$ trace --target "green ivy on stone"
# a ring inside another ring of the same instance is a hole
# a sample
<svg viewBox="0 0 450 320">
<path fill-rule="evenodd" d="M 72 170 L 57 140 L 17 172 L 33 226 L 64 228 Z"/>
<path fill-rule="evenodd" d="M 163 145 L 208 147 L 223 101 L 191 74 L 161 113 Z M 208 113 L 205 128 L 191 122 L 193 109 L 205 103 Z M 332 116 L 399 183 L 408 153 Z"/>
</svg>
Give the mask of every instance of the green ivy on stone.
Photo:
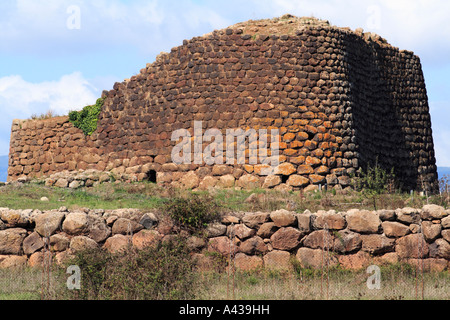
<svg viewBox="0 0 450 320">
<path fill-rule="evenodd" d="M 97 100 L 95 105 L 87 106 L 80 111 L 73 111 L 69 113 L 69 121 L 77 128 L 81 129 L 85 135 L 92 135 L 96 131 L 98 122 L 98 118 L 101 111 L 105 100 L 101 98 Z"/>
</svg>

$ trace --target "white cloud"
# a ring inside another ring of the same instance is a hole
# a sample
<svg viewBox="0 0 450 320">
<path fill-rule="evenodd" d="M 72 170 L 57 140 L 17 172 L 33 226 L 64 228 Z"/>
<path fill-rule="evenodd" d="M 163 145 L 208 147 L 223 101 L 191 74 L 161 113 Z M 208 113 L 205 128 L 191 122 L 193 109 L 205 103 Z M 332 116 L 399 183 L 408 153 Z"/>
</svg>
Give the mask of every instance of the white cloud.
<svg viewBox="0 0 450 320">
<path fill-rule="evenodd" d="M 51 110 L 59 114 L 64 114 L 71 110 L 78 109 L 83 106 L 94 102 L 98 95 L 98 90 L 89 83 L 79 72 L 61 77 L 58 81 L 51 81 L 39 83 L 31 83 L 26 81 L 20 76 L 9 76 L 0 78 L 0 108 L 9 114 L 17 116 L 28 117 L 34 114 L 44 113 L 49 110 Z"/>
<path fill-rule="evenodd" d="M 39 115 L 51 110 L 58 115 L 66 115 L 71 110 L 78 110 L 87 105 L 95 103 L 96 99 L 100 97 L 100 93 L 88 80 L 84 79 L 81 73 L 77 72 L 62 77 L 57 81 L 51 81 L 39 83 L 31 83 L 26 81 L 20 76 L 9 76 L 0 78 L 0 108 L 2 115 L 0 118 L 0 155 L 8 154 L 9 150 L 9 137 L 12 120 L 18 118 L 25 119 L 29 118 L 33 115 Z"/>
<path fill-rule="evenodd" d="M 84 52 L 107 51 L 119 46 L 123 48 L 129 46 L 131 51 L 137 49 L 145 53 L 158 53 L 164 50 L 168 50 L 175 45 L 181 45 L 183 38 L 193 37 L 202 33 L 202 27 L 208 25 L 207 32 L 215 28 L 227 26 L 229 21 L 219 13 L 205 5 L 196 4 L 193 0 L 176 1 L 158 0 L 138 0 L 130 2 L 117 0 L 100 0 L 96 1 L 74 0 L 16 0 L 16 6 L 12 7 L 8 4 L 0 3 L 0 30 L 8 30 L 0 33 L 0 43 L 7 43 L 4 49 L 10 53 L 27 51 L 39 55 L 79 54 Z M 66 10 L 71 6 L 78 6 L 80 10 L 80 29 L 74 30 L 67 29 L 67 21 L 71 16 Z"/>
<path fill-rule="evenodd" d="M 441 90 L 437 86 L 446 79 L 445 65 L 450 66 L 450 24 L 448 20 L 450 1 L 444 0 L 374 0 L 370 1 L 348 0 L 235 0 L 219 1 L 175 0 L 98 0 L 94 1 L 78 0 L 11 0 L 0 2 L 0 42 L 2 46 L 2 54 L 17 55 L 27 54 L 37 60 L 41 57 L 62 57 L 67 59 L 67 65 L 71 65 L 70 57 L 77 55 L 93 61 L 88 66 L 94 71 L 97 57 L 108 54 L 118 48 L 133 54 L 137 52 L 146 57 L 153 57 L 161 51 L 168 51 L 171 47 L 181 45 L 182 39 L 187 39 L 246 20 L 274 17 L 289 13 L 299 16 L 310 16 L 325 19 L 338 26 L 356 28 L 360 27 L 378 33 L 400 49 L 412 50 L 421 57 L 425 73 L 430 75 L 426 84 L 431 90 L 430 99 L 446 99 L 442 103 L 450 106 L 447 96 L 435 98 Z M 1 122 L 3 133 L 9 131 L 11 118 L 28 118 L 34 113 L 42 113 L 51 108 L 64 115 L 69 110 L 93 103 L 100 93 L 97 89 L 109 88 L 113 81 L 99 74 L 97 79 L 86 80 L 80 73 L 72 73 L 54 81 L 37 83 L 29 83 L 19 76 L 0 77 L 0 109 L 3 115 Z M 448 125 L 449 110 L 441 108 L 437 111 L 432 107 L 434 136 L 439 165 L 450 165 L 450 153 Z M 81 30 L 71 30 L 67 29 L 67 8 L 72 5 L 79 6 L 81 15 Z M 372 30 L 374 9 L 379 9 L 379 25 Z M 438 72 L 426 72 L 432 67 L 442 71 Z M 114 78 L 114 66 L 110 71 Z M 73 70 L 80 70 L 76 65 Z"/>
<path fill-rule="evenodd" d="M 243 20 L 279 16 L 285 13 L 290 13 L 301 16 L 313 15 L 319 18 L 327 19 L 338 26 L 361 27 L 378 33 L 391 43 L 403 49 L 413 50 L 422 56 L 431 57 L 447 57 L 450 53 L 450 25 L 447 20 L 450 9 L 450 1 L 444 0 L 394 0 L 376 0 L 367 2 L 356 0 L 252 0 L 206 1 L 184 0 L 137 0 L 133 1 L 109 0 L 88 1 L 84 0 L 16 0 L 13 7 L 10 1 L 0 3 L 0 43 L 7 43 L 4 49 L 8 52 L 21 52 L 31 50 L 45 54 L 57 54 L 61 52 L 90 52 L 116 46 L 134 46 L 148 53 L 165 50 L 176 44 L 180 44 L 183 37 L 192 37 L 239 22 L 233 19 L 241 16 Z M 67 25 L 68 14 L 67 7 L 79 5 L 81 16 L 81 30 L 68 30 Z M 374 25 L 373 20 L 380 22 Z M 374 14 L 379 15 L 374 20 Z"/>
<path fill-rule="evenodd" d="M 388 42 L 400 48 L 413 51 L 421 56 L 434 60 L 438 57 L 442 59 L 447 58 L 450 54 L 450 25 L 448 21 L 450 9 L 450 1 L 444 0 L 385 0 L 371 1 L 347 0 L 318 0 L 314 1 L 300 0 L 250 0 L 262 12 L 270 13 L 274 17 L 285 13 L 289 13 L 300 16 L 308 16 L 313 15 L 318 18 L 329 20 L 332 24 L 342 27 L 349 27 L 353 29 L 361 27 L 368 31 L 376 32 L 388 40 Z M 374 14 L 379 15 L 375 20 L 379 20 L 379 25 L 373 25 Z"/>
</svg>

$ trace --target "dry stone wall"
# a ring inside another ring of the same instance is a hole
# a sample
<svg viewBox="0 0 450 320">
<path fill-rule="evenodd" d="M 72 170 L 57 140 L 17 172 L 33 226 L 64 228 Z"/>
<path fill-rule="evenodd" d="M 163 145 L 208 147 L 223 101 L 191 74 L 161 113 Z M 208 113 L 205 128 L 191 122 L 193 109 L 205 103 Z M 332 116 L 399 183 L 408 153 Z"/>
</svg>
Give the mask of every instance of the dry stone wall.
<svg viewBox="0 0 450 320">
<path fill-rule="evenodd" d="M 450 266 L 450 211 L 435 205 L 426 205 L 422 209 L 406 208 L 394 210 L 362 211 L 354 209 L 346 212 L 326 211 L 297 213 L 284 210 L 271 212 L 237 213 L 224 216 L 221 221 L 208 225 L 204 237 L 185 234 L 186 242 L 200 270 L 214 268 L 217 264 L 211 251 L 217 253 L 227 259 L 232 258 L 237 268 L 247 270 L 262 268 L 275 269 L 292 269 L 292 259 L 296 260 L 305 268 L 322 268 L 324 261 L 330 266 L 341 266 L 347 269 L 357 269 L 375 265 L 405 262 L 422 267 L 429 271 L 439 271 L 448 270 Z M 59 210 L 49 211 L 0 209 L 0 268 L 26 266 L 41 266 L 44 254 L 50 253 L 58 264 L 78 251 L 90 248 L 104 248 L 114 253 L 126 250 L 131 246 L 139 250 L 173 238 L 173 234 L 183 234 L 173 223 L 158 212 L 146 212 L 130 209 L 108 211 L 102 210 L 88 210 L 70 211 L 63 207 Z"/>
<path fill-rule="evenodd" d="M 90 137 L 85 137 L 64 118 L 39 121 L 14 121 L 12 129 L 10 156 L 9 180 L 16 180 L 22 176 L 43 176 L 66 170 L 71 171 L 90 169 L 133 175 L 140 181 L 154 175 L 159 183 L 191 188 L 227 185 L 247 188 L 258 187 L 288 189 L 313 188 L 320 184 L 345 187 L 349 184 L 348 176 L 361 167 L 377 162 L 387 170 L 393 168 L 404 189 L 437 191 L 437 173 L 426 88 L 419 58 L 412 53 L 394 48 L 376 35 L 321 24 L 302 27 L 296 34 L 273 35 L 251 35 L 238 28 L 216 31 L 206 36 L 193 38 L 159 57 L 131 79 L 115 84 L 113 90 L 104 93 L 105 101 L 96 132 Z M 211 165 L 190 163 L 177 165 L 172 162 L 171 153 L 177 142 L 170 139 L 176 129 L 187 129 L 193 137 L 194 121 L 202 121 L 202 130 L 217 129 L 225 136 L 227 129 L 279 129 L 280 165 L 275 175 L 262 176 L 262 165 L 237 164 Z"/>
</svg>

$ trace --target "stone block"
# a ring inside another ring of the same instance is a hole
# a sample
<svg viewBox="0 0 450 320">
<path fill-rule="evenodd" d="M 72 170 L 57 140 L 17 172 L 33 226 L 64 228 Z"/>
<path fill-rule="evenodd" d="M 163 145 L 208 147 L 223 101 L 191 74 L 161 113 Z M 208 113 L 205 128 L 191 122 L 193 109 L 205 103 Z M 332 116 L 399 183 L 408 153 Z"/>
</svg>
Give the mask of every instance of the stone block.
<svg viewBox="0 0 450 320">
<path fill-rule="evenodd" d="M 268 270 L 286 271 L 291 270 L 292 270 L 291 255 L 289 252 L 285 251 L 277 250 L 273 250 L 275 251 L 268 252 L 263 258 L 264 264 L 264 268 Z"/>
<path fill-rule="evenodd" d="M 0 231 L 0 255 L 20 255 L 22 251 L 22 245 L 24 240 L 27 235 L 26 229 L 17 228 L 5 229 L 7 230 Z"/>
<path fill-rule="evenodd" d="M 299 246 L 302 233 L 297 229 L 290 227 L 282 228 L 275 232 L 270 238 L 271 243 L 274 249 L 279 250 L 285 251 L 289 251 L 294 249 Z"/>
<path fill-rule="evenodd" d="M 395 238 L 402 237 L 410 233 L 410 228 L 404 224 L 398 222 L 390 221 L 384 221 L 382 224 L 382 228 L 384 232 L 384 234 L 388 237 L 393 237 Z"/>
<path fill-rule="evenodd" d="M 347 212 L 346 217 L 347 224 L 349 229 L 356 232 L 361 233 L 378 233 L 379 229 L 381 225 L 381 221 L 377 213 L 371 211 L 354 209 Z"/>
<path fill-rule="evenodd" d="M 248 255 L 244 253 L 237 253 L 235 257 L 234 263 L 236 268 L 239 270 L 244 271 L 253 271 L 257 270 L 262 269 L 263 265 L 263 260 L 261 257 L 257 256 Z"/>
<path fill-rule="evenodd" d="M 287 227 L 295 224 L 297 220 L 296 221 L 296 217 L 293 213 L 283 209 L 270 213 L 270 219 L 274 222 L 275 226 L 280 227 Z"/>
<path fill-rule="evenodd" d="M 395 250 L 400 258 L 425 258 L 429 252 L 429 248 L 422 234 L 411 234 L 400 238 L 396 242 Z"/>
</svg>

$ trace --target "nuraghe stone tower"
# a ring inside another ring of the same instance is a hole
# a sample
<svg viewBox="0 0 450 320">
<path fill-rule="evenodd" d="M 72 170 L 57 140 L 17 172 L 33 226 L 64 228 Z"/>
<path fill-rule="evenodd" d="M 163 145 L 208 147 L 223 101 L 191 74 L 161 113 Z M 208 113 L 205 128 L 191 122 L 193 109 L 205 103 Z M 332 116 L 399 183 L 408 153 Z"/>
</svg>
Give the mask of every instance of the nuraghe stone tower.
<svg viewBox="0 0 450 320">
<path fill-rule="evenodd" d="M 131 176 L 138 180 L 155 180 L 159 183 L 188 188 L 226 187 L 296 189 L 322 184 L 346 187 L 349 183 L 349 175 L 359 168 L 376 162 L 387 170 L 393 168 L 404 189 L 437 191 L 437 172 L 426 88 L 419 58 L 412 53 L 393 47 L 378 35 L 332 26 L 327 22 L 311 18 L 299 18 L 288 15 L 271 20 L 250 21 L 183 42 L 180 46 L 160 55 L 137 75 L 114 85 L 113 90 L 104 93 L 105 101 L 96 132 L 87 137 L 64 117 L 40 121 L 15 120 L 12 127 L 9 168 L 9 181 L 24 177 L 44 177 L 59 172 L 93 169 Z M 278 129 L 280 166 L 273 175 L 262 175 L 262 164 L 236 162 L 210 165 L 202 163 L 173 164 L 172 151 L 179 141 L 171 139 L 174 131 L 184 128 L 194 136 L 194 121 L 200 121 L 202 131 L 215 128 L 225 135 L 227 129 Z"/>
</svg>

